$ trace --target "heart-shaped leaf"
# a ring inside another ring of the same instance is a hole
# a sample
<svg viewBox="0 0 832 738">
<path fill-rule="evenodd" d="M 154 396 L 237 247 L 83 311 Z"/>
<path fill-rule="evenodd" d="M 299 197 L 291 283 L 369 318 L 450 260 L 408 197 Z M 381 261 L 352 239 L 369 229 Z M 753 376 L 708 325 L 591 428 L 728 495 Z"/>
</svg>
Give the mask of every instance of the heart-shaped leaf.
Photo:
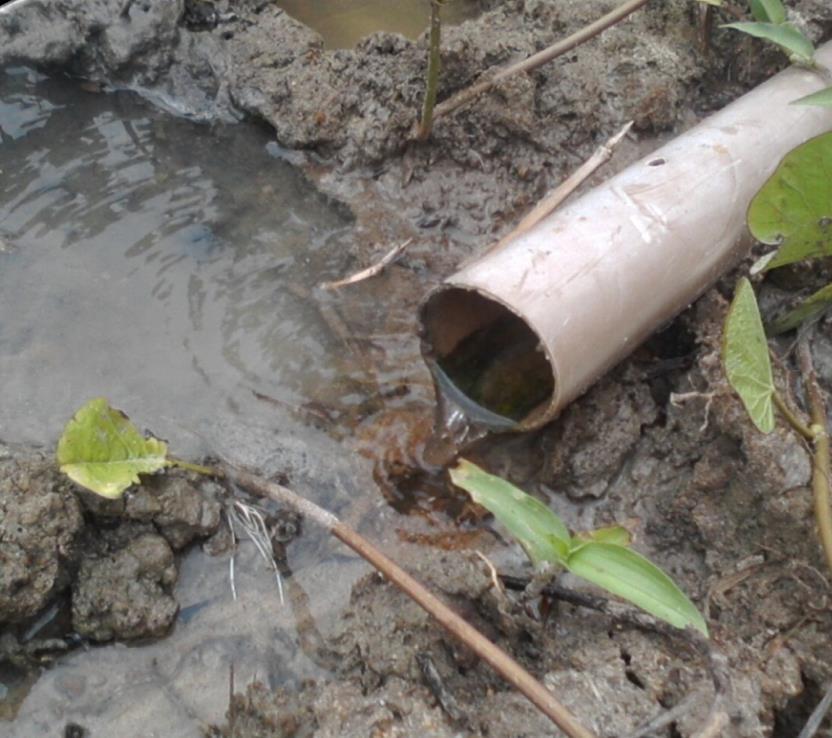
<svg viewBox="0 0 832 738">
<path fill-rule="evenodd" d="M 796 27 L 788 23 L 756 22 L 735 22 L 721 26 L 725 28 L 731 28 L 755 37 L 769 41 L 780 47 L 789 57 L 792 62 L 808 66 L 813 64 L 814 54 L 814 47 L 811 41 Z"/>
<path fill-rule="evenodd" d="M 773 402 L 774 386 L 767 342 L 753 289 L 747 278 L 742 278 L 739 283 L 725 322 L 723 337 L 722 358 L 728 381 L 741 398 L 752 421 L 762 431 L 768 433 L 774 429 L 774 415 Z"/>
<path fill-rule="evenodd" d="M 61 471 L 78 484 L 104 497 L 117 498 L 131 485 L 139 482 L 139 474 L 155 472 L 171 464 L 166 457 L 168 448 L 164 442 L 154 438 L 145 438 L 123 413 L 110 407 L 106 399 L 96 398 L 84 405 L 66 426 L 57 447 L 57 458 Z"/>
<path fill-rule="evenodd" d="M 766 266 L 767 270 L 808 258 L 832 255 L 832 132 L 814 138 L 788 153 L 753 199 L 748 210 L 747 219 L 752 235 L 763 243 L 780 246 L 774 258 Z"/>
<path fill-rule="evenodd" d="M 449 471 L 453 483 L 468 492 L 476 503 L 480 504 L 495 516 L 521 545 L 535 567 L 543 563 L 562 564 L 568 555 L 570 544 L 569 531 L 561 519 L 549 508 L 537 499 L 529 495 L 502 478 L 490 474 L 469 461 L 462 459 Z"/>
<path fill-rule="evenodd" d="M 636 605 L 646 611 L 678 628 L 694 627 L 707 636 L 708 630 L 704 619 L 694 605 L 667 575 L 643 556 L 626 547 L 609 543 L 589 542 L 575 550 L 570 556 L 566 564 L 569 571 Z"/>
</svg>

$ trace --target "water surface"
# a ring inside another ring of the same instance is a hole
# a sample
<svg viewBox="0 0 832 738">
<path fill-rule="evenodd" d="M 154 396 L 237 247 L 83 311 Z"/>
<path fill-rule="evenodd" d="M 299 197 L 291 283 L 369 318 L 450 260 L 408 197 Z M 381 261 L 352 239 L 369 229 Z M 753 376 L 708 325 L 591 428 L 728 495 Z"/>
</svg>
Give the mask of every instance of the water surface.
<svg viewBox="0 0 832 738">
<path fill-rule="evenodd" d="M 370 470 L 323 425 L 304 423 L 303 406 L 349 408 L 367 399 L 357 391 L 364 366 L 346 351 L 330 314 L 337 309 L 314 290 L 318 281 L 342 276 L 355 266 L 347 248 L 352 232 L 351 214 L 323 197 L 281 157 L 268 132 L 248 124 L 210 127 L 167 116 L 128 93 L 96 94 L 67 79 L 48 79 L 28 69 L 0 69 L 0 384 L 0 439 L 54 446 L 65 421 L 87 399 L 102 394 L 144 426 L 169 439 L 178 455 L 213 451 L 268 474 L 286 475 L 298 490 L 348 520 L 361 516 L 361 506 L 377 508 Z M 0 670 L 0 722 L 0 734 L 14 738 L 61 734 L 65 721 L 75 720 L 95 735 L 132 735 L 139 724 L 145 737 L 196 738 L 204 722 L 221 720 L 227 703 L 229 665 L 233 662 L 240 686 L 256 677 L 277 686 L 322 673 L 319 663 L 301 644 L 292 603 L 280 604 L 273 575 L 244 542 L 236 560 L 238 601 L 232 598 L 227 557 L 210 558 L 197 549 L 187 554 L 175 593 L 183 611 L 171 636 L 155 644 L 115 645 L 74 651 L 31 683 L 31 676 Z M 286 550 L 293 584 L 315 619 L 334 617 L 348 599 L 351 584 L 365 567 L 311 527 Z"/>
<path fill-rule="evenodd" d="M 399 33 L 414 40 L 428 27 L 430 15 L 430 0 L 277 0 L 277 4 L 295 18 L 322 34 L 326 48 L 350 48 L 367 35 L 380 31 Z M 442 13 L 443 22 L 453 24 L 475 17 L 477 10 L 477 0 L 446 0 Z"/>
<path fill-rule="evenodd" d="M 26 69 L 0 71 L 0 314 L 0 438 L 50 443 L 76 407 L 91 397 L 105 394 L 115 405 L 148 418 L 175 418 L 180 425 L 196 430 L 204 423 L 236 416 L 255 388 L 293 406 L 326 393 L 335 396 L 342 372 L 337 342 L 310 293 L 319 280 L 342 274 L 349 262 L 343 244 L 350 230 L 350 215 L 321 196 L 279 154 L 267 132 L 249 124 L 210 127 L 168 117 L 128 93 L 96 94 L 85 92 L 66 80 L 48 80 Z"/>
</svg>

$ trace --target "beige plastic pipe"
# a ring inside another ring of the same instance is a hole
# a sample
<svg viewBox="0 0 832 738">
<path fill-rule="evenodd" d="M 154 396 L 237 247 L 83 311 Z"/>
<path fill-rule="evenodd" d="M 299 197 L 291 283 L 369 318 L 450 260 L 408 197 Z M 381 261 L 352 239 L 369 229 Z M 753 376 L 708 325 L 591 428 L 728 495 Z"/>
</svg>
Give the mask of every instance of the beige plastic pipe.
<svg viewBox="0 0 832 738">
<path fill-rule="evenodd" d="M 654 331 L 687 306 L 735 262 L 747 246 L 745 216 L 750 200 L 787 152 L 812 137 L 832 129 L 832 110 L 788 104 L 825 86 L 819 74 L 793 66 L 519 236 L 488 251 L 464 267 L 428 296 L 421 310 L 422 352 L 442 393 L 456 395 L 455 404 L 483 409 L 484 424 L 498 430 L 526 430 L 542 426 Z M 468 389 L 466 375 L 487 374 L 488 391 Z M 818 62 L 832 67 L 832 41 L 817 51 Z M 500 394 L 525 394 L 533 403 L 526 406 Z M 508 419 L 502 405 L 525 408 Z M 461 370 L 455 355 L 468 353 Z"/>
</svg>

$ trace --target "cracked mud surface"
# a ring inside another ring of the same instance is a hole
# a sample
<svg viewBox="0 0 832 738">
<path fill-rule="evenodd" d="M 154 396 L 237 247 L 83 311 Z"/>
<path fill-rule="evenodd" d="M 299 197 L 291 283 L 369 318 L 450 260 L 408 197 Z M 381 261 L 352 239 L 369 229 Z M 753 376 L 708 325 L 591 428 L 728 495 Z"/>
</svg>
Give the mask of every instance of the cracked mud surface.
<svg viewBox="0 0 832 738">
<path fill-rule="evenodd" d="M 368 512 L 384 495 L 394 502 L 404 469 L 421 460 L 431 399 L 414 336 L 416 306 L 426 290 L 513 224 L 519 215 L 627 119 L 635 119 L 636 135 L 624 143 L 612 167 L 623 166 L 765 78 L 783 64 L 777 53 L 717 29 L 708 55 L 699 48 L 694 4 L 677 0 L 650 9 L 552 65 L 504 85 L 437 126 L 429 144 L 414 144 L 409 136 L 420 98 L 426 43 L 378 33 L 351 50 L 324 51 L 319 37 L 267 2 L 215 3 L 213 15 L 194 15 L 194 2 L 30 2 L 24 13 L 0 18 L 0 63 L 25 62 L 140 91 L 158 104 L 198 118 L 253 116 L 273 127 L 277 142 L 323 191 L 349 205 L 357 219 L 350 256 L 363 265 L 392 241 L 416 236 L 403 261 L 365 289 L 379 301 L 396 298 L 383 317 L 367 315 L 365 304 L 342 297 L 339 307 L 348 326 L 375 335 L 396 335 L 405 347 L 395 358 L 412 405 L 388 396 L 348 420 L 334 419 L 332 433 L 377 462 L 372 500 L 344 515 L 384 536 L 384 547 L 549 685 L 600 736 L 621 736 L 693 694 L 689 709 L 655 735 L 693 737 L 704 721 L 714 693 L 706 662 L 684 639 L 560 602 L 542 619 L 494 589 L 488 570 L 472 549 L 484 551 L 501 572 L 527 574 L 521 555 L 490 523 L 458 505 L 442 513 L 419 497 L 412 517 Z M 710 619 L 714 642 L 727 658 L 731 687 L 729 737 L 795 736 L 832 676 L 830 585 L 811 526 L 810 458 L 801 444 L 781 428 L 765 438 L 754 431 L 723 378 L 719 360 L 721 328 L 735 274 L 725 279 L 541 431 L 526 437 L 489 439 L 471 452 L 472 459 L 537 494 L 579 529 L 629 519 L 637 531 L 637 547 L 671 574 Z M 514 692 L 441 633 L 414 604 L 372 574 L 354 586 L 350 602 L 318 624 L 304 609 L 302 590 L 290 595 L 299 625 L 294 639 L 321 671 L 315 680 L 280 679 L 239 689 L 216 736 L 544 736 L 556 733 Z M 73 594 L 75 629 L 98 639 L 160 634 L 172 616 L 173 552 L 215 527 L 219 513 L 186 490 L 170 489 L 182 515 L 173 515 L 166 497 L 130 498 L 124 511 L 91 507 L 43 465 L 18 452 L 3 463 L 0 620 L 13 623 L 33 618 L 79 575 Z M 482 16 L 444 33 L 442 98 L 470 83 L 488 66 L 524 56 L 596 18 L 608 4 L 528 0 L 482 1 Z M 816 41 L 832 34 L 832 11 L 824 1 L 795 2 L 794 18 Z M 119 597 L 136 584 L 149 599 L 138 624 L 119 618 L 117 604 L 104 605 L 85 588 Z M 832 391 L 832 324 L 824 322 L 815 335 L 816 362 L 826 389 Z M 85 514 L 106 528 L 125 511 L 133 522 L 107 531 L 95 545 L 82 547 Z M 195 718 L 221 724 L 222 708 Z M 227 680 L 226 664 L 214 665 L 213 680 Z M 773 311 L 786 297 L 767 287 Z M 371 346 L 368 363 L 391 361 Z M 188 662 L 181 667 L 196 678 L 206 670 Z M 58 684 L 70 696 L 77 685 Z"/>
</svg>

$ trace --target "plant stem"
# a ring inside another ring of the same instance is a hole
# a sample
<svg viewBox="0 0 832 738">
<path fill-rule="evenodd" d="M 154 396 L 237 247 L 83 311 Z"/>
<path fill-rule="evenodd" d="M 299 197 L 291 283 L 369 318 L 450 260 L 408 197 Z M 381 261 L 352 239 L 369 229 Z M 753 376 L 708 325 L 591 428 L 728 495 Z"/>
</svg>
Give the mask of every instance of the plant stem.
<svg viewBox="0 0 832 738">
<path fill-rule="evenodd" d="M 435 119 L 449 114 L 471 101 L 498 83 L 518 73 L 530 71 L 568 52 L 591 39 L 645 5 L 650 0 L 628 0 L 621 5 L 600 18 L 564 39 L 521 61 L 498 70 L 488 78 L 461 91 L 437 106 L 433 114 Z"/>
<path fill-rule="evenodd" d="M 797 433 L 810 442 L 814 443 L 815 439 L 815 435 L 811 428 L 808 427 L 786 403 L 784 399 L 775 391 L 772 397 L 774 404 L 789 424 Z"/>
<path fill-rule="evenodd" d="M 168 457 L 168 461 L 173 465 L 182 469 L 208 476 L 217 477 L 223 477 L 224 473 L 222 469 L 204 466 L 184 461 L 176 458 Z"/>
<path fill-rule="evenodd" d="M 567 708 L 560 703 L 549 690 L 504 651 L 485 637 L 411 576 L 360 535 L 343 523 L 334 515 L 283 486 L 263 479 L 235 467 L 226 474 L 230 480 L 256 494 L 286 504 L 323 527 L 357 553 L 418 604 L 441 625 L 491 666 L 505 679 L 523 694 L 570 738 L 597 738 L 594 734 L 580 724 Z"/>
<path fill-rule="evenodd" d="M 798 356 L 810 411 L 814 438 L 813 471 L 812 484 L 813 488 L 815 515 L 821 543 L 829 569 L 832 571 L 832 511 L 830 507 L 829 481 L 830 477 L 830 441 L 827 427 L 826 406 L 814 368 L 808 338 L 803 337 L 798 344 Z"/>
<path fill-rule="evenodd" d="M 440 52 L 441 30 L 441 8 L 444 0 L 431 0 L 431 12 L 429 46 L 429 56 L 424 100 L 421 118 L 417 134 L 418 140 L 426 140 L 430 135 L 432 129 L 440 68 L 441 64 Z"/>
</svg>

